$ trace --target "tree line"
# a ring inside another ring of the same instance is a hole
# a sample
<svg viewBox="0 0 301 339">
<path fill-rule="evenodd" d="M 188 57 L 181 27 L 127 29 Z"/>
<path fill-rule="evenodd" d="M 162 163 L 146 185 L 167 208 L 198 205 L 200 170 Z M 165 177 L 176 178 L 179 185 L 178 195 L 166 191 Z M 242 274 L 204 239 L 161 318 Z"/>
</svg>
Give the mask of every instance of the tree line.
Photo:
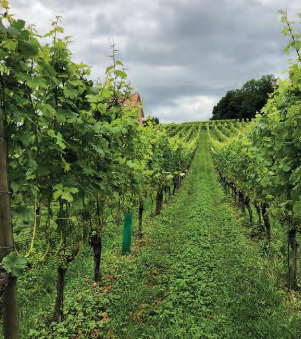
<svg viewBox="0 0 301 339">
<path fill-rule="evenodd" d="M 211 120 L 240 119 L 250 119 L 255 118 L 256 113 L 261 111 L 268 99 L 270 94 L 274 92 L 274 90 L 277 85 L 277 81 L 274 75 L 263 75 L 259 80 L 253 79 L 248 81 L 239 89 L 228 91 L 213 108 Z"/>
</svg>

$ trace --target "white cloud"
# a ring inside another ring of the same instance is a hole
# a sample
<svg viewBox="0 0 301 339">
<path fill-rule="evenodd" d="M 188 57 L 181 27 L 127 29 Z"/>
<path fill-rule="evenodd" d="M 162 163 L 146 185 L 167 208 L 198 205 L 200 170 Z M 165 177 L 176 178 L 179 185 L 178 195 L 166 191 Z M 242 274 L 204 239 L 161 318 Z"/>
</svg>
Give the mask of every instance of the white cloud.
<svg viewBox="0 0 301 339">
<path fill-rule="evenodd" d="M 210 118 L 213 107 L 216 103 L 216 98 L 204 96 L 193 96 L 189 97 L 184 97 L 180 99 L 175 99 L 175 105 L 173 108 L 169 107 L 158 107 L 155 115 L 160 117 L 160 122 L 164 123 L 171 122 L 199 121 L 205 121 Z"/>
</svg>

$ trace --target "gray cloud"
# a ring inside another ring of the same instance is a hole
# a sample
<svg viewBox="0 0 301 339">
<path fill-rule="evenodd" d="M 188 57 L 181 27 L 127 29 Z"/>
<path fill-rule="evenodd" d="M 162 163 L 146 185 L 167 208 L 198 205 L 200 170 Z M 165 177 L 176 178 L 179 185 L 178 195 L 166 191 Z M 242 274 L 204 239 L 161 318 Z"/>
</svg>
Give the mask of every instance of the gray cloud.
<svg viewBox="0 0 301 339">
<path fill-rule="evenodd" d="M 165 122 L 172 121 L 201 120 L 209 117 L 213 106 L 227 90 L 240 86 L 249 79 L 271 73 L 278 74 L 287 67 L 287 56 L 282 52 L 288 40 L 281 35 L 282 25 L 279 19 L 278 8 L 287 9 L 291 15 L 301 10 L 297 0 L 207 0 L 155 0 L 148 2 L 141 0 L 85 0 L 16 0 L 12 2 L 13 11 L 19 17 L 23 17 L 30 23 L 36 23 L 38 28 L 43 33 L 49 29 L 50 20 L 53 14 L 62 15 L 66 34 L 74 37 L 74 42 L 71 46 L 75 60 L 85 62 L 92 66 L 92 77 L 95 79 L 102 76 L 110 61 L 107 57 L 110 53 L 110 41 L 114 40 L 119 50 L 119 57 L 128 68 L 129 77 L 134 86 L 145 100 L 145 112 L 151 112 Z"/>
</svg>

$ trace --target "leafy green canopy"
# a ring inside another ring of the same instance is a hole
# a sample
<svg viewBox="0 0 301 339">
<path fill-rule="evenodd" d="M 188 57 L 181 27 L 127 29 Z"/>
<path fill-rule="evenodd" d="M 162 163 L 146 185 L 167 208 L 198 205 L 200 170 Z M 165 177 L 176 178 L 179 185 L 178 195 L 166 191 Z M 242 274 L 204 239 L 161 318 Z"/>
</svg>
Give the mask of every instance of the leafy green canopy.
<svg viewBox="0 0 301 339">
<path fill-rule="evenodd" d="M 168 138 L 164 127 L 152 122 L 140 126 L 137 120 L 138 108 L 122 104 L 125 98 L 129 99 L 133 89 L 127 81 L 126 70 L 122 62 L 116 59 L 116 49 L 112 47 L 112 65 L 106 69 L 104 82 L 95 84 L 89 79 L 90 68 L 87 64 L 73 62 L 69 46 L 72 38 L 63 35 L 64 31 L 60 24 L 60 17 L 56 17 L 51 24 L 51 30 L 43 36 L 39 35 L 34 26 L 26 26 L 25 21 L 15 19 L 9 12 L 8 2 L 1 0 L 3 12 L 0 16 L 0 79 L 1 106 L 5 109 L 5 131 L 8 142 L 9 166 L 8 170 L 10 186 L 12 193 L 12 211 L 15 233 L 24 234 L 25 239 L 31 238 L 30 245 L 26 255 L 34 254 L 34 240 L 37 232 L 45 232 L 44 240 L 59 243 L 59 249 L 65 256 L 66 251 L 77 252 L 84 235 L 92 226 L 93 232 L 99 232 L 112 207 L 121 202 L 123 210 L 132 210 L 138 200 L 169 184 L 187 168 L 197 144 L 197 129 L 188 142 L 180 138 Z M 81 212 L 88 206 L 90 222 L 81 223 Z M 45 227 L 39 227 L 41 220 L 40 208 L 47 214 Z M 101 220 L 97 223 L 94 217 L 96 213 Z"/>
<path fill-rule="evenodd" d="M 225 96 L 221 98 L 219 102 L 214 106 L 213 111 L 213 115 L 212 120 L 237 119 L 251 119 L 255 117 L 256 113 L 260 111 L 266 103 L 268 99 L 269 94 L 273 92 L 276 85 L 276 78 L 272 75 L 266 75 L 257 80 L 253 79 L 248 81 L 243 85 L 241 89 L 232 90 L 227 92 Z"/>
<path fill-rule="evenodd" d="M 232 182 L 255 201 L 274 204 L 280 216 L 294 220 L 299 226 L 301 215 L 301 186 L 300 182 L 301 174 L 301 113 L 300 109 L 301 105 L 300 97 L 301 91 L 300 81 L 301 77 L 300 57 L 301 35 L 294 32 L 294 22 L 288 20 L 286 13 L 281 11 L 282 16 L 281 20 L 285 25 L 282 34 L 291 36 L 291 40 L 285 52 L 292 48 L 296 51 L 297 58 L 296 62 L 291 61 L 288 71 L 288 79 L 279 81 L 279 85 L 270 97 L 260 114 L 257 115 L 255 120 L 242 130 L 240 135 L 219 140 L 211 133 L 212 152 L 216 166 L 221 174 L 230 182 Z"/>
</svg>

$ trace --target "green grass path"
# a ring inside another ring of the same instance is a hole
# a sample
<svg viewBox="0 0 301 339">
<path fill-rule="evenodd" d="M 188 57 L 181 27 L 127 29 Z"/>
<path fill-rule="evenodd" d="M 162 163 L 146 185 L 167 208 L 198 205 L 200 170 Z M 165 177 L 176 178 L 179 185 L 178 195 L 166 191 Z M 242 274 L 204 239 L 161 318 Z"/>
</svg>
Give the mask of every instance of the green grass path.
<svg viewBox="0 0 301 339">
<path fill-rule="evenodd" d="M 278 288 L 278 279 L 273 275 L 270 260 L 260 255 L 260 247 L 245 236 L 244 219 L 225 195 L 217 179 L 209 153 L 206 136 L 202 134 L 199 147 L 190 172 L 176 198 L 166 206 L 161 215 L 148 224 L 145 230 L 145 242 L 135 246 L 133 255 L 121 258 L 116 269 L 116 279 L 107 295 L 104 302 L 108 315 L 104 330 L 108 338 L 136 339 L 149 338 L 182 338 L 258 339 L 301 338 L 296 312 L 290 308 L 286 294 Z"/>
</svg>

